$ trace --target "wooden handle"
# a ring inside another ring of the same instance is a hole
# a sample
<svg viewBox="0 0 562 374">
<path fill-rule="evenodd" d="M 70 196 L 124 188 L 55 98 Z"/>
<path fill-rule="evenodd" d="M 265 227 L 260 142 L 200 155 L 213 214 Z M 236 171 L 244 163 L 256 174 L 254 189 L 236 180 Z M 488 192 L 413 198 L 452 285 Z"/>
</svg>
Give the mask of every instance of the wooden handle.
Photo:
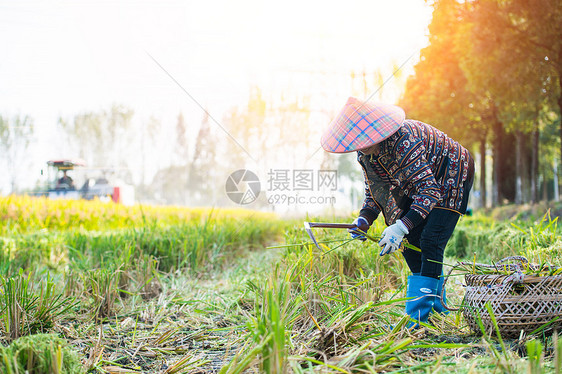
<svg viewBox="0 0 562 374">
<path fill-rule="evenodd" d="M 353 224 L 339 223 L 326 223 L 312 222 L 308 222 L 309 226 L 315 228 L 330 228 L 349 229 L 353 229 L 357 228 L 357 226 Z"/>
</svg>

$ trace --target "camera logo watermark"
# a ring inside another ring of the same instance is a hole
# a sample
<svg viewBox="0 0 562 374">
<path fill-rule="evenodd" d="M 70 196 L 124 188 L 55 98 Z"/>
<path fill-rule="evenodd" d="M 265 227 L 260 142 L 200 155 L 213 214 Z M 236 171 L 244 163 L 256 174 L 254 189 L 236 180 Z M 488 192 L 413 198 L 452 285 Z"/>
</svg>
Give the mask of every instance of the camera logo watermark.
<svg viewBox="0 0 562 374">
<path fill-rule="evenodd" d="M 230 174 L 227 179 L 225 188 L 228 197 L 234 202 L 241 205 L 249 204 L 255 201 L 259 195 L 261 186 L 258 176 L 254 173 L 246 169 L 240 169 Z"/>
<path fill-rule="evenodd" d="M 335 205 L 336 196 L 318 195 L 322 193 L 337 191 L 337 170 L 287 169 L 270 169 L 267 175 L 267 202 L 272 205 L 306 205 L 317 204 L 324 205 L 328 204 Z M 226 192 L 228 196 L 233 202 L 243 205 L 250 204 L 256 200 L 260 192 L 261 185 L 258 176 L 249 170 L 245 169 L 241 169 L 236 171 L 229 175 L 226 182 Z"/>
<path fill-rule="evenodd" d="M 319 170 L 315 171 L 311 169 L 297 169 L 293 170 L 285 169 L 270 169 L 268 176 L 268 191 L 272 192 L 275 191 L 319 191 L 325 189 L 332 191 L 337 189 L 337 170 Z"/>
</svg>

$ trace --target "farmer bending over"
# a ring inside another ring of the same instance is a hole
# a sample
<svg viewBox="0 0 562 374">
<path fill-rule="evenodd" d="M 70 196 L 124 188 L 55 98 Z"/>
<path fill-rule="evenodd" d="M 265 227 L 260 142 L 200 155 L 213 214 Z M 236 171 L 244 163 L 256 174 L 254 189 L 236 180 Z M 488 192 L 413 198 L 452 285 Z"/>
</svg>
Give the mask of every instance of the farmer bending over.
<svg viewBox="0 0 562 374">
<path fill-rule="evenodd" d="M 413 275 L 408 276 L 406 312 L 414 320 L 426 322 L 432 310 L 444 314 L 445 294 L 441 300 L 438 296 L 443 284 L 442 267 L 444 250 L 460 216 L 466 212 L 469 193 L 472 187 L 474 172 L 474 162 L 468 150 L 439 130 L 422 122 L 406 119 L 403 109 L 393 105 L 364 103 L 355 98 L 349 98 L 342 110 L 322 136 L 321 143 L 324 150 L 334 153 L 344 153 L 357 151 L 357 159 L 363 170 L 365 181 L 365 200 L 358 217 L 353 223 L 365 233 L 382 211 L 387 227 L 383 232 L 379 244 L 382 248 L 380 256 L 396 251 L 405 237 L 411 245 L 421 248 L 421 253 L 409 248 L 404 248 L 403 255 Z M 352 231 L 352 236 L 364 240 L 360 233 Z M 419 327 L 419 323 L 410 323 L 409 327 Z"/>
</svg>

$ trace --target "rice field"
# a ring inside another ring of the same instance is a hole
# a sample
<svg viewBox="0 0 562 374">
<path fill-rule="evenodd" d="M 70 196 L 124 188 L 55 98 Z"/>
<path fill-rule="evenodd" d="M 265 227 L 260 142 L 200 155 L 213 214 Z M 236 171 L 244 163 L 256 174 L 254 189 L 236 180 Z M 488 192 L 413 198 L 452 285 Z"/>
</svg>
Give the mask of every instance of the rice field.
<svg viewBox="0 0 562 374">
<path fill-rule="evenodd" d="M 403 315 L 407 267 L 399 255 L 379 257 L 376 244 L 348 240 L 346 231 L 314 230 L 324 247 L 322 252 L 311 243 L 300 220 L 284 220 L 272 214 L 236 209 L 221 209 L 138 206 L 130 207 L 89 201 L 52 201 L 40 198 L 0 197 L 0 373 L 161 373 L 443 373 L 524 373 L 561 372 L 562 345 L 556 336 L 540 332 L 515 339 L 500 338 L 493 329 L 477 332 L 470 330 L 461 312 L 433 316 L 425 327 L 412 332 L 402 328 L 408 321 Z M 496 220 L 484 215 L 463 218 L 446 252 L 446 263 L 451 266 L 459 260 L 490 263 L 510 255 L 525 255 L 531 262 L 541 265 L 560 266 L 561 233 L 555 218 L 540 215 L 526 219 Z M 464 294 L 463 277 L 450 277 L 447 288 L 450 304 L 459 305 Z M 384 227 L 379 221 L 369 232 L 376 237 Z M 317 220 L 351 222 L 352 216 Z"/>
</svg>

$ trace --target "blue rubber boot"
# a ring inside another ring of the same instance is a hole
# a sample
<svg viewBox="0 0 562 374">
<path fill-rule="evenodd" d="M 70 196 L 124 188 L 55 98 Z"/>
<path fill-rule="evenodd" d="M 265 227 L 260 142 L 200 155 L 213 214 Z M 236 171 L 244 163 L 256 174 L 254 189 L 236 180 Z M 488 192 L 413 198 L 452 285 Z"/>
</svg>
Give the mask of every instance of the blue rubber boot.
<svg viewBox="0 0 562 374">
<path fill-rule="evenodd" d="M 434 278 L 421 276 L 422 275 L 413 275 L 408 277 L 408 283 L 406 296 L 410 298 L 405 304 L 405 311 L 412 319 L 418 321 L 417 323 L 410 321 L 407 326 L 409 328 L 420 328 L 419 322 L 427 322 L 428 318 L 434 307 L 436 298 L 436 294 L 439 280 Z"/>
<path fill-rule="evenodd" d="M 445 315 L 449 314 L 449 310 L 446 309 L 444 305 L 446 305 L 446 290 L 444 289 L 440 299 L 439 295 L 441 292 L 445 279 L 442 275 L 439 279 L 437 287 L 437 296 L 435 300 L 434 307 L 434 311 L 438 313 L 445 314 Z"/>
<path fill-rule="evenodd" d="M 440 299 L 439 295 L 444 284 L 445 279 L 442 274 L 440 278 L 439 279 L 436 292 L 437 296 L 435 300 L 434 307 L 433 307 L 435 312 L 447 315 L 449 314 L 449 310 L 446 309 L 444 305 L 447 305 L 446 300 L 446 291 L 447 290 L 443 289 L 443 294 Z M 411 273 L 415 276 L 420 276 L 421 272 L 419 273 Z"/>
</svg>

